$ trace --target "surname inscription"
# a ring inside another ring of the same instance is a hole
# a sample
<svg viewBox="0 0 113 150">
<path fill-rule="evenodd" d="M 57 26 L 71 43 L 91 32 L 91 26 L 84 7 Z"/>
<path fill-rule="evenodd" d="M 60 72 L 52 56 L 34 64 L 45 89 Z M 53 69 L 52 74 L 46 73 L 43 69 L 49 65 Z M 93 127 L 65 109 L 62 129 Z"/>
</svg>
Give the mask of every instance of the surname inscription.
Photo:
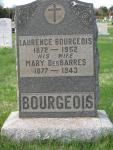
<svg viewBox="0 0 113 150">
<path fill-rule="evenodd" d="M 22 112 L 75 112 L 84 110 L 85 111 L 94 111 L 94 107 L 95 107 L 94 101 L 95 97 L 93 92 L 76 92 L 74 93 L 58 93 L 60 94 L 52 93 L 22 93 L 21 96 L 21 108 Z"/>
</svg>

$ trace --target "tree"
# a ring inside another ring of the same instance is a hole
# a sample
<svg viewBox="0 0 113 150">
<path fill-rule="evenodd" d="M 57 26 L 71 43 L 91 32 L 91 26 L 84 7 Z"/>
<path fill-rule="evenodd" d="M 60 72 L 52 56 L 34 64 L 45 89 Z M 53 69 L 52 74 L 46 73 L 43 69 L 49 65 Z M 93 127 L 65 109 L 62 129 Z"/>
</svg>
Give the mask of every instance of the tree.
<svg viewBox="0 0 113 150">
<path fill-rule="evenodd" d="M 6 9 L 2 7 L 0 7 L 0 18 L 9 18 L 9 15 L 7 9 Z"/>
<path fill-rule="evenodd" d="M 10 18 L 14 21 L 15 12 L 15 8 L 3 8 L 1 5 L 0 7 L 0 18 Z"/>
<path fill-rule="evenodd" d="M 96 17 L 97 16 L 99 16 L 99 13 L 98 9 L 94 9 Z"/>
<path fill-rule="evenodd" d="M 99 16 L 103 17 L 108 16 L 108 8 L 104 6 L 100 7 L 98 10 Z"/>
<path fill-rule="evenodd" d="M 113 16 L 113 7 L 112 5 L 109 9 L 109 16 Z"/>
</svg>

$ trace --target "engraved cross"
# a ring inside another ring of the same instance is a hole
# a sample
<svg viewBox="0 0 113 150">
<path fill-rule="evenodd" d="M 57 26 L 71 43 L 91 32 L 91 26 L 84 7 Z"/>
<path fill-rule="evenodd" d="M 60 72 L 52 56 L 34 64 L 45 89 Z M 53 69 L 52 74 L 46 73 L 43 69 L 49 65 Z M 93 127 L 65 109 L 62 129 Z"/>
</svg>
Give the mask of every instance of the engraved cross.
<svg viewBox="0 0 113 150">
<path fill-rule="evenodd" d="M 57 17 L 56 16 L 58 11 L 61 11 L 61 8 L 57 8 L 56 4 L 53 4 L 53 8 L 49 9 L 48 10 L 48 11 L 52 11 L 53 13 L 53 22 L 56 23 L 56 19 Z"/>
</svg>

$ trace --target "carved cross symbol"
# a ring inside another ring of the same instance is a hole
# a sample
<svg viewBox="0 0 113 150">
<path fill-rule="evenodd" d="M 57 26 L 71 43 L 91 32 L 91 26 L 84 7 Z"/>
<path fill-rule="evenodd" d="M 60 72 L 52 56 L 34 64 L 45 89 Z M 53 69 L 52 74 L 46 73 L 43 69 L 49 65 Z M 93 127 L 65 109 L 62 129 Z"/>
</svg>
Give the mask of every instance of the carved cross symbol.
<svg viewBox="0 0 113 150">
<path fill-rule="evenodd" d="M 57 15 L 57 12 L 61 11 L 61 8 L 57 8 L 56 4 L 53 4 L 53 8 L 47 10 L 53 12 L 53 22 L 56 23 L 57 19 L 56 21 L 57 16 L 56 18 Z"/>
</svg>

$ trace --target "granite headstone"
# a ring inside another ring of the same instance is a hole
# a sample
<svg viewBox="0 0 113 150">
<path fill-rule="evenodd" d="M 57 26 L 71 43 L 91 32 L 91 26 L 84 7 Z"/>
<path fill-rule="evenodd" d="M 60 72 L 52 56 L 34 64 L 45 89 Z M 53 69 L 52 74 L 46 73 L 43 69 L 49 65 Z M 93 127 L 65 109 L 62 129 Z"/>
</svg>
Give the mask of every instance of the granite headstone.
<svg viewBox="0 0 113 150">
<path fill-rule="evenodd" d="M 108 30 L 108 23 L 97 23 L 98 31 L 99 35 L 109 35 Z"/>
<path fill-rule="evenodd" d="M 92 4 L 82 2 L 74 0 L 39 0 L 32 3 L 22 6 L 18 6 L 16 10 L 16 14 L 17 44 L 17 55 L 18 73 L 19 95 L 19 116 L 22 117 L 64 117 L 87 116 L 97 116 L 97 106 L 99 98 L 98 95 L 98 51 L 96 46 L 97 44 L 97 28 L 96 21 Z"/>
<path fill-rule="evenodd" d="M 11 47 L 12 49 L 12 32 L 11 23 L 11 19 L 7 18 L 0 18 L 0 47 Z"/>
</svg>

